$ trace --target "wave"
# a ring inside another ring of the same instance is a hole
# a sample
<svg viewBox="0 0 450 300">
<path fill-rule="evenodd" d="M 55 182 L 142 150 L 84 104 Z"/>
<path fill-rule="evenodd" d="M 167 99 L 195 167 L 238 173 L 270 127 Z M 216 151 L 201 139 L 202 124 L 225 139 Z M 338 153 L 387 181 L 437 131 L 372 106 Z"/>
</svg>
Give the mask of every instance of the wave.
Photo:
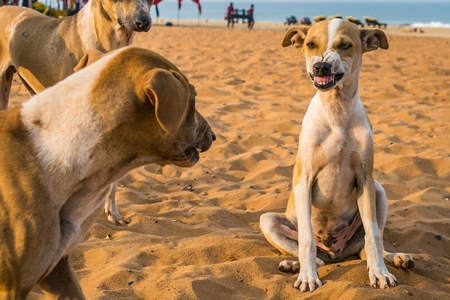
<svg viewBox="0 0 450 300">
<path fill-rule="evenodd" d="M 415 27 L 427 27 L 444 28 L 450 28 L 450 24 L 446 23 L 438 22 L 431 22 L 429 23 L 414 23 L 410 24 L 410 26 Z"/>
</svg>

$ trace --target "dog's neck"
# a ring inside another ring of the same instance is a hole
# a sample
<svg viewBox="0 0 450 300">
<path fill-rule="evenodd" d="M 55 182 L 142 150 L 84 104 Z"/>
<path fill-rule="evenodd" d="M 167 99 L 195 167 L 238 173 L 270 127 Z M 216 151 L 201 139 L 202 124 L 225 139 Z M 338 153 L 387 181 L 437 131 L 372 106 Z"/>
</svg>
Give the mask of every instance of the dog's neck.
<svg viewBox="0 0 450 300">
<path fill-rule="evenodd" d="M 137 164 L 147 163 L 135 157 L 121 157 L 121 149 L 112 149 L 105 141 L 105 134 L 111 133 L 117 126 L 117 122 L 121 122 L 121 116 L 112 116 L 106 120 L 100 120 L 93 112 L 90 94 L 93 87 L 89 83 L 96 81 L 97 74 L 90 71 L 88 77 L 82 70 L 71 76 L 78 78 L 69 82 L 73 83 L 78 80 L 88 82 L 81 87 L 71 85 L 63 81 L 56 87 L 51 87 L 24 103 L 21 110 L 22 120 L 33 144 L 43 171 L 43 177 L 46 181 L 47 188 L 52 191 L 52 195 L 65 199 L 80 187 L 80 183 L 91 188 L 103 188 L 107 185 L 117 180 Z M 56 88 L 66 91 L 65 98 L 60 100 L 61 95 L 52 90 Z M 102 65 L 97 68 L 102 70 Z M 124 101 L 123 105 L 128 105 Z M 104 108 L 108 112 L 108 107 Z"/>
<path fill-rule="evenodd" d="M 77 25 L 79 30 L 85 32 L 89 32 L 89 34 L 80 34 L 85 51 L 92 49 L 96 49 L 103 52 L 107 52 L 122 47 L 131 45 L 135 35 L 135 32 L 126 29 L 118 23 L 117 18 L 113 15 L 108 14 L 100 0 L 92 0 L 87 3 L 85 7 L 82 8 L 78 14 L 78 23 Z"/>
<path fill-rule="evenodd" d="M 359 71 L 357 74 L 353 74 L 351 80 L 348 79 L 343 82 L 339 83 L 336 87 L 329 91 L 325 92 L 317 91 L 315 98 L 320 99 L 321 105 L 323 110 L 327 116 L 326 119 L 333 123 L 335 122 L 344 123 L 348 122 L 349 115 L 352 115 L 352 111 L 358 107 L 360 103 L 359 86 Z"/>
</svg>

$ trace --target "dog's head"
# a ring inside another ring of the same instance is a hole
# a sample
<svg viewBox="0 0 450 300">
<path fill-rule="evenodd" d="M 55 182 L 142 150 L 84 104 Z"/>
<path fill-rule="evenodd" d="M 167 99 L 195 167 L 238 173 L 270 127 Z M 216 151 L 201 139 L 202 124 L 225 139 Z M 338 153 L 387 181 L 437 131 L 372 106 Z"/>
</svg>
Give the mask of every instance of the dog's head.
<svg viewBox="0 0 450 300">
<path fill-rule="evenodd" d="M 147 163 L 156 163 L 162 165 L 170 163 L 182 166 L 191 166 L 198 162 L 200 153 L 209 149 L 212 143 L 216 138 L 207 121 L 195 108 L 195 88 L 181 72 L 171 63 L 161 56 L 149 50 L 133 47 L 126 47 L 105 55 L 94 50 L 87 52 L 75 70 L 81 69 L 91 63 L 104 65 L 93 87 L 91 105 L 96 117 L 101 124 L 113 123 L 110 137 L 120 152 L 122 147 L 132 157 L 141 159 Z"/>
<path fill-rule="evenodd" d="M 305 53 L 307 71 L 317 90 L 325 92 L 335 88 L 339 82 L 343 82 L 348 79 L 353 80 L 357 80 L 361 66 L 362 54 L 379 48 L 388 49 L 388 42 L 384 32 L 378 29 L 360 29 L 355 25 L 349 22 L 337 18 L 316 23 L 311 26 L 306 26 L 294 27 L 288 30 L 285 35 L 282 42 L 282 47 L 294 46 L 302 49 Z"/>
<path fill-rule="evenodd" d="M 216 137 L 205 118 L 195 109 L 195 101 L 196 93 L 195 88 L 179 71 L 174 69 L 157 68 L 149 71 L 143 76 L 141 84 L 136 87 L 141 90 L 140 99 L 145 102 L 149 101 L 153 107 L 157 123 L 159 126 L 158 135 L 170 142 L 161 149 L 161 157 L 167 156 L 167 160 L 163 160 L 160 164 L 172 163 L 181 166 L 191 166 L 198 162 L 200 153 L 208 150 Z"/>
<path fill-rule="evenodd" d="M 130 32 L 134 31 L 139 32 L 146 32 L 150 30 L 152 24 L 151 20 L 150 11 L 154 0 L 103 0 L 101 5 L 104 6 L 102 10 L 106 18 L 113 19 L 110 21 L 116 22 L 123 28 Z"/>
</svg>

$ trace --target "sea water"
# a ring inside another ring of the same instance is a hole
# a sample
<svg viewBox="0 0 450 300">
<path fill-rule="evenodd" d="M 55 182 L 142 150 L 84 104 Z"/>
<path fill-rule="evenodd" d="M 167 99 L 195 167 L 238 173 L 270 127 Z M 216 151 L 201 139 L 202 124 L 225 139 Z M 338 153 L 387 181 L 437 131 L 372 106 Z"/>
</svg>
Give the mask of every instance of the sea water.
<svg viewBox="0 0 450 300">
<path fill-rule="evenodd" d="M 379 22 L 395 25 L 409 25 L 425 27 L 450 27 L 450 0 L 438 2 L 429 1 L 425 2 L 401 1 L 394 0 L 390 2 L 380 1 L 343 1 L 337 0 L 333 2 L 317 1 L 310 0 L 306 1 L 286 2 L 274 0 L 272 2 L 257 0 L 253 1 L 232 1 L 235 9 L 247 9 L 254 3 L 254 14 L 255 22 L 285 22 L 287 17 L 295 16 L 298 20 L 303 17 L 309 17 L 312 21 L 314 16 L 322 15 L 326 17 L 339 14 L 344 18 L 351 16 L 358 18 L 364 23 L 364 16 L 376 17 Z M 163 0 L 158 6 L 160 20 L 223 20 L 226 9 L 231 1 L 200 0 L 203 14 L 199 14 L 197 4 L 190 0 L 183 0 L 180 11 L 178 8 L 178 0 Z M 154 6 L 151 11 L 152 17 L 156 19 L 156 11 Z"/>
</svg>

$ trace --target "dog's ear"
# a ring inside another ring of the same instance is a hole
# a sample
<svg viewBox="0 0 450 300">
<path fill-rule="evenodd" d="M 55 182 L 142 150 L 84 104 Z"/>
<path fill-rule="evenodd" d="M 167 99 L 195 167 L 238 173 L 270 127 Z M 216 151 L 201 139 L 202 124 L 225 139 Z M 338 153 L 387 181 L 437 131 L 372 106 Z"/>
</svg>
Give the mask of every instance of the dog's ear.
<svg viewBox="0 0 450 300">
<path fill-rule="evenodd" d="M 147 81 L 144 87 L 145 92 L 153 105 L 154 105 L 156 117 L 161 127 L 168 133 L 176 132 L 180 127 L 184 120 L 189 104 L 189 87 L 185 79 L 175 72 L 171 72 L 163 69 L 154 69 L 145 74 L 145 77 Z"/>
<path fill-rule="evenodd" d="M 296 47 L 297 48 L 301 48 L 303 45 L 309 26 L 307 26 L 301 25 L 303 26 L 293 27 L 291 28 L 286 32 L 282 42 L 282 47 L 287 47 L 292 45 Z"/>
<path fill-rule="evenodd" d="M 77 65 L 77 66 L 74 67 L 74 72 L 76 72 L 95 62 L 105 56 L 106 54 L 102 52 L 95 49 L 91 49 L 90 51 L 89 49 L 81 59 Z"/>
<path fill-rule="evenodd" d="M 360 35 L 362 43 L 362 48 L 363 52 L 367 52 L 375 50 L 379 48 L 386 49 L 390 48 L 389 47 L 389 46 L 387 38 L 385 34 L 382 30 L 376 29 L 360 29 Z"/>
</svg>

